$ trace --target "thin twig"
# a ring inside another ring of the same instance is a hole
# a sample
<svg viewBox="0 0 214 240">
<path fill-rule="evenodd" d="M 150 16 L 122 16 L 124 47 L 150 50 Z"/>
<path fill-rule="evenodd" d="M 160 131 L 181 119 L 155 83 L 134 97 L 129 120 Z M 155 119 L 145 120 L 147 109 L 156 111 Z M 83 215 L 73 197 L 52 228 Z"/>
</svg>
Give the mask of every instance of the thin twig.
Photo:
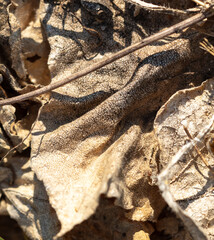
<svg viewBox="0 0 214 240">
<path fill-rule="evenodd" d="M 195 149 L 197 153 L 205 164 L 210 170 L 210 171 L 214 173 L 214 172 L 210 166 L 209 165 L 205 158 L 203 156 L 201 152 L 195 143 L 194 145 L 193 143 L 193 146 Z M 183 125 L 184 130 L 191 141 L 193 140 L 193 138 L 186 126 Z"/>
<path fill-rule="evenodd" d="M 199 44 L 201 45 L 200 48 L 208 52 L 214 56 L 214 47 L 205 37 L 204 40 Z"/>
<path fill-rule="evenodd" d="M 163 6 L 157 5 L 140 0 L 125 0 L 137 6 L 147 10 L 154 11 L 158 12 L 157 11 L 167 14 L 171 14 L 175 15 L 176 14 L 180 14 L 184 15 L 185 14 L 196 13 L 200 11 L 200 9 L 198 8 L 192 8 L 185 10 L 175 9 Z"/>
<path fill-rule="evenodd" d="M 204 136 L 210 132 L 214 125 L 214 114 L 213 116 L 210 120 L 209 124 L 202 129 L 199 133 L 193 140 L 182 147 L 172 159 L 168 164 L 166 168 L 159 174 L 159 177 L 158 177 L 161 183 L 168 184 L 168 176 L 170 175 L 169 173 L 172 167 L 180 161 L 185 154 L 194 148 L 194 144 L 195 146 Z"/>
<path fill-rule="evenodd" d="M 3 161 L 4 157 L 5 158 L 12 152 L 24 143 L 25 140 L 29 137 L 33 130 L 40 116 L 41 112 L 43 108 L 48 102 L 49 101 L 42 103 L 41 107 L 40 107 L 36 118 L 31 127 L 31 128 L 28 133 L 22 140 L 21 142 L 9 150 L 0 160 L 0 162 Z"/>
<path fill-rule="evenodd" d="M 199 0 L 191 0 L 193 1 L 199 5 L 203 7 L 205 7 L 209 4 L 203 2 Z"/>
<path fill-rule="evenodd" d="M 185 171 L 189 168 L 192 163 L 193 163 L 194 159 L 191 159 L 183 169 L 170 181 L 170 184 L 174 183 Z"/>
<path fill-rule="evenodd" d="M 195 138 L 190 142 L 183 146 L 171 160 L 168 164 L 166 168 L 162 170 L 162 171 L 158 176 L 158 182 L 159 188 L 162 192 L 162 195 L 165 200 L 168 204 L 180 217 L 184 222 L 187 227 L 191 233 L 194 239 L 201 240 L 206 240 L 207 236 L 204 234 L 202 229 L 197 225 L 196 224 L 192 218 L 188 216 L 188 214 L 184 212 L 180 206 L 176 203 L 170 189 L 169 183 L 168 176 L 170 176 L 171 168 L 182 159 L 185 154 L 191 150 L 197 143 L 199 141 L 209 132 L 210 132 L 213 127 L 214 123 L 214 115 L 210 120 L 209 124 L 202 129 L 199 133 L 196 138 Z"/>
<path fill-rule="evenodd" d="M 75 14 L 71 12 L 71 15 L 80 23 L 83 28 L 84 29 L 91 35 L 99 38 L 99 42 L 98 46 L 102 45 L 102 43 L 103 43 L 101 34 L 96 30 L 85 26 L 82 22 Z"/>
<path fill-rule="evenodd" d="M 197 23 L 213 15 L 214 15 L 213 6 L 210 7 L 203 12 L 197 14 L 181 22 L 170 27 L 155 34 L 144 39 L 138 43 L 137 43 L 122 50 L 110 56 L 101 61 L 90 66 L 62 80 L 48 85 L 41 88 L 25 94 L 0 101 L 0 106 L 12 104 L 23 101 L 27 100 L 53 90 L 62 86 L 70 82 L 86 75 L 117 60 L 143 47 L 154 42 L 174 33 L 180 31 Z"/>
</svg>

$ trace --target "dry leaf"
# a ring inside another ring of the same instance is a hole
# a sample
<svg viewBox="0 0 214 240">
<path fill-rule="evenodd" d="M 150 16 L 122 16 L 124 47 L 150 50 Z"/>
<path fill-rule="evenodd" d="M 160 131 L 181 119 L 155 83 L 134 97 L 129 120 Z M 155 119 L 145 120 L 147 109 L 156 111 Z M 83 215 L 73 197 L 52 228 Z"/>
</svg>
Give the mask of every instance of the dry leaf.
<svg viewBox="0 0 214 240">
<path fill-rule="evenodd" d="M 11 53 L 12 67 L 16 72 L 16 73 L 21 79 L 26 77 L 26 71 L 24 66 L 22 50 L 21 41 L 21 31 L 20 24 L 16 16 L 16 2 L 15 4 L 13 0 L 7 7 L 8 14 L 10 27 L 11 34 L 10 35 L 9 42 L 11 50 Z"/>
<path fill-rule="evenodd" d="M 11 105 L 7 105 L 0 108 L 0 121 L 5 132 L 8 138 L 10 139 L 14 146 L 18 145 L 23 139 L 25 139 L 29 132 L 30 128 L 36 117 L 38 106 L 33 105 L 30 110 L 30 114 L 27 114 L 23 119 L 16 122 L 16 118 L 15 114 L 16 108 Z M 30 138 L 28 138 L 21 144 L 22 145 L 17 147 L 17 150 L 20 152 L 30 146 Z"/>
<path fill-rule="evenodd" d="M 194 138 L 202 129 L 207 126 L 212 118 L 213 112 L 214 79 L 210 79 L 198 87 L 179 91 L 171 97 L 167 103 L 160 109 L 155 120 L 154 125 L 155 131 L 160 145 L 161 155 L 160 162 L 164 167 L 172 158 L 185 144 L 189 140 L 184 130 L 182 123 L 186 124 L 189 131 Z M 168 173 L 170 191 L 173 197 L 179 204 L 181 208 L 200 228 L 208 235 L 211 240 L 214 236 L 214 229 L 212 224 L 213 218 L 213 205 L 214 201 L 213 188 L 213 177 L 209 169 L 197 155 L 193 149 L 191 152 L 184 153 L 180 161 L 172 167 Z M 202 154 L 208 162 L 211 167 L 214 163 L 213 156 L 205 149 L 203 149 Z M 208 136 L 207 136 L 198 143 L 198 148 L 203 148 Z M 195 160 L 188 167 L 187 163 L 193 159 Z"/>
<path fill-rule="evenodd" d="M 4 55 L 6 59 L 10 58 L 11 53 L 11 49 L 8 47 L 9 43 L 10 32 L 10 28 L 8 20 L 8 17 L 7 6 L 9 2 L 9 0 L 7 1 L 1 1 L 0 10 L 0 35 L 1 35 L 0 39 L 0 43 L 2 47 L 1 50 L 3 54 L 2 54 L 0 57 L 1 63 L 2 61 L 2 56 L 3 55 Z"/>
<path fill-rule="evenodd" d="M 55 215 L 55 212 L 52 208 L 49 203 L 48 197 L 44 188 L 42 182 L 38 181 L 35 175 L 31 169 L 29 160 L 25 158 L 12 158 L 8 163 L 14 174 L 14 180 L 13 184 L 4 183 L 0 184 L 3 192 L 9 201 L 7 203 L 7 210 L 11 217 L 15 219 L 22 227 L 22 228 L 30 239 L 53 239 L 53 236 L 60 230 L 60 225 Z"/>
<path fill-rule="evenodd" d="M 197 49 L 200 39 L 194 31 L 187 32 L 180 34 L 176 33 L 168 39 L 147 47 L 52 92 L 52 98 L 49 104 L 45 106 L 32 136 L 31 151 L 31 165 L 28 159 L 8 157 L 5 163 L 15 173 L 13 185 L 2 185 L 4 194 L 9 201 L 7 205 L 9 215 L 15 219 L 31 239 L 69 239 L 73 238 L 94 239 L 121 239 L 125 235 L 126 239 L 148 238 L 154 230 L 148 221 L 155 222 L 165 205 L 156 185 L 156 175 L 158 171 L 157 157 L 158 153 L 157 142 L 152 127 L 155 112 L 174 92 L 187 86 L 191 83 L 196 84 L 204 79 L 204 71 L 203 64 L 206 60 Z M 93 11 L 83 3 L 87 1 L 62 1 L 32 1 L 13 1 L 8 7 L 9 19 L 11 30 L 10 42 L 12 47 L 11 65 L 26 87 L 19 92 L 28 92 L 33 86 L 28 84 L 29 79 L 37 85 L 32 88 L 38 88 L 37 83 L 48 84 L 51 76 L 51 83 L 56 82 L 82 69 L 131 44 L 138 42 L 143 37 L 173 22 L 166 16 L 157 21 L 153 14 L 144 14 L 142 20 L 133 17 L 131 8 L 123 0 L 107 1 L 101 11 L 109 13 L 104 21 L 97 11 Z M 0 120 L 8 136 L 15 135 L 22 139 L 35 118 L 37 108 L 30 100 L 14 107 L 1 108 Z M 96 212 L 103 211 L 102 197 L 114 199 L 113 207 L 106 210 L 112 212 L 107 220 L 102 219 L 103 215 Z M 23 106 L 28 113 L 16 122 L 15 111 L 21 111 Z M 121 214 L 117 215 L 114 211 L 119 209 Z M 6 108 L 8 114 L 3 114 Z M 193 66 L 189 63 L 194 62 Z"/>
<path fill-rule="evenodd" d="M 181 71 L 183 64 L 180 59 L 189 59 L 189 41 L 174 40 L 176 41 L 158 49 L 168 50 L 160 53 L 154 53 L 149 57 L 152 51 L 141 52 L 126 57 L 81 79 L 71 83 L 55 91 L 52 95 L 52 101 L 45 107 L 32 139 L 32 151 L 31 155 L 32 167 L 39 179 L 43 181 L 48 193 L 51 205 L 53 206 L 62 225 L 59 237 L 91 216 L 97 208 L 101 194 L 117 198 L 117 204 L 126 209 L 137 207 L 129 217 L 134 220 L 138 214 L 138 220 L 145 220 L 155 221 L 161 210 L 164 206 L 164 202 L 160 200 L 156 186 L 151 186 L 148 182 L 151 171 L 148 160 L 153 158 L 152 152 L 156 145 L 154 137 L 152 138 L 146 154 L 142 153 L 142 147 L 145 143 L 147 129 L 147 124 L 142 121 L 142 114 L 151 112 L 158 108 L 159 104 L 170 95 L 170 90 L 163 96 L 163 90 L 170 81 L 161 82 L 161 79 L 169 78 L 173 72 L 173 76 Z M 85 67 L 88 63 L 84 58 L 80 58 L 81 49 L 76 39 L 71 37 L 74 30 L 78 32 L 82 27 L 78 21 L 71 25 L 72 15 L 67 15 L 65 25 L 58 13 L 63 10 L 58 6 L 54 6 L 46 3 L 43 19 L 51 49 L 48 62 L 54 82 L 70 74 L 70 68 L 74 72 Z M 77 35 L 83 48 L 88 47 L 87 56 L 92 56 L 94 49 L 89 47 L 92 36 L 87 32 L 81 32 Z M 120 40 L 119 35 L 115 33 L 115 38 L 105 38 L 106 32 L 103 31 L 106 46 L 105 51 L 109 51 L 114 47 L 119 48 L 115 40 Z M 99 55 L 91 59 L 90 64 L 104 57 Z M 180 79 L 175 81 L 171 91 L 181 83 Z M 63 27 L 70 35 L 62 35 Z M 137 56 L 145 56 L 140 64 Z M 142 215 L 142 207 L 146 208 L 147 214 Z M 111 26 L 106 23 L 110 35 Z M 64 54 L 69 51 L 69 55 Z M 141 159 L 145 158 L 145 162 Z"/>
</svg>

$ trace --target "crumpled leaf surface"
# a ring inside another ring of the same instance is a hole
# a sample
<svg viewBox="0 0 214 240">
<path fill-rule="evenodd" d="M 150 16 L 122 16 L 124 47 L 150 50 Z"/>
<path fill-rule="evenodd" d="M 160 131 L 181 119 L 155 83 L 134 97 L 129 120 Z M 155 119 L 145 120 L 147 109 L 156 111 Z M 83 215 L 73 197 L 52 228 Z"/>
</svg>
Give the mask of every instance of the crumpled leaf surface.
<svg viewBox="0 0 214 240">
<path fill-rule="evenodd" d="M 154 111 L 162 93 L 160 79 L 170 78 L 173 68 L 173 75 L 178 74 L 182 68 L 181 59 L 187 60 L 189 56 L 188 41 L 175 40 L 172 45 L 165 46 L 165 52 L 156 54 L 155 50 L 150 58 L 148 53 L 132 54 L 83 78 L 54 91 L 51 102 L 45 107 L 34 133 L 32 141 L 32 151 L 31 155 L 32 167 L 39 179 L 43 181 L 48 193 L 51 204 L 55 210 L 62 226 L 59 237 L 93 214 L 98 205 L 98 201 L 101 194 L 117 198 L 117 204 L 126 209 L 136 208 L 131 216 L 132 220 L 155 221 L 158 211 L 165 205 L 155 196 L 159 194 L 156 187 L 151 187 L 146 178 L 152 173 L 147 161 L 145 163 L 140 152 L 145 139 L 146 123 L 141 117 L 143 113 Z M 80 58 L 84 53 L 82 49 L 88 48 L 88 54 L 92 57 L 90 64 L 101 59 L 104 52 L 111 52 L 114 48 L 118 49 L 118 42 L 120 37 L 115 31 L 112 35 L 110 23 L 102 23 L 107 26 L 106 31 L 101 33 L 112 37 L 105 38 L 105 47 L 100 54 L 94 57 L 93 50 L 90 43 L 92 37 L 88 32 L 84 33 L 79 22 L 74 22 L 71 26 L 72 16 L 68 12 L 64 22 L 58 12 L 62 11 L 61 7 L 49 4 L 45 4 L 44 12 L 42 16 L 51 50 L 48 62 L 52 77 L 52 83 L 70 74 L 70 68 L 74 72 L 83 68 L 89 64 L 84 58 Z M 155 138 L 150 148 L 150 155 L 154 146 Z M 144 204 L 148 206 L 147 210 L 148 214 L 143 209 Z M 118 6 L 123 7 L 122 2 L 118 1 Z M 77 33 L 73 36 L 74 28 Z M 86 14 L 82 8 L 82 15 Z M 117 24 L 123 23 L 119 19 Z M 167 82 L 161 85 L 166 87 Z M 62 34 L 63 30 L 68 34 Z M 138 59 L 142 56 L 144 60 Z M 69 55 L 64 54 L 69 51 Z"/>
<path fill-rule="evenodd" d="M 21 45 L 21 32 L 20 23 L 17 18 L 16 15 L 16 5 L 15 1 L 11 1 L 11 3 L 7 5 L 8 18 L 10 26 L 11 33 L 9 38 L 9 42 L 11 50 L 11 54 L 12 66 L 15 71 L 20 78 L 25 78 L 26 76 L 26 72 L 23 60 L 23 57 Z"/>
<path fill-rule="evenodd" d="M 1 35 L 0 41 L 3 51 L 4 52 L 2 52 L 5 57 L 9 58 L 11 53 L 10 48 L 8 48 L 9 39 L 10 35 L 10 27 L 8 21 L 8 17 L 7 6 L 9 2 L 10 1 L 1 1 L 0 8 L 1 13 L 0 30 L 0 37 Z M 2 61 L 2 55 L 0 58 Z"/>
<path fill-rule="evenodd" d="M 35 119 L 36 112 L 38 108 L 36 105 L 32 106 L 29 113 L 24 117 L 20 120 L 16 121 L 15 111 L 17 110 L 11 105 L 5 105 L 7 106 L 3 106 L 0 110 L 0 121 L 8 138 L 9 138 L 12 143 L 13 146 L 15 146 L 22 142 L 23 139 L 25 141 L 24 142 L 16 148 L 20 152 L 24 150 L 28 147 L 30 146 L 31 137 L 27 138 L 25 137 L 29 135 L 28 134 L 31 127 L 31 126 Z M 3 134 L 2 135 L 2 143 L 1 147 L 5 149 L 4 152 L 7 149 L 9 148 L 4 145 L 8 142 L 5 138 Z"/>
<path fill-rule="evenodd" d="M 52 92 L 51 101 L 43 108 L 40 118 L 33 131 L 31 146 L 31 161 L 24 151 L 21 156 L 5 159 L 4 165 L 15 173 L 12 182 L 1 184 L 2 191 L 8 201 L 7 208 L 11 217 L 15 219 L 31 239 L 61 239 L 95 239 L 134 239 L 149 238 L 154 229 L 151 223 L 156 221 L 165 205 L 156 185 L 156 177 L 158 170 L 158 143 L 153 131 L 153 121 L 156 112 L 169 97 L 178 90 L 193 84 L 197 85 L 204 80 L 204 65 L 208 59 L 197 49 L 201 38 L 195 31 L 190 30 L 180 34 L 176 33 L 166 40 L 161 40 L 88 75 Z M 8 41 L 11 45 L 11 65 L 20 85 L 26 87 L 17 91 L 24 93 L 37 88 L 39 84 L 47 85 L 51 82 L 56 82 L 104 58 L 121 49 L 142 39 L 153 31 L 157 31 L 178 20 L 176 18 L 169 21 L 168 16 L 159 17 L 156 13 L 150 14 L 143 11 L 138 19 L 133 17 L 134 9 L 122 0 L 109 1 L 104 8 L 108 16 L 105 21 L 93 12 L 81 1 L 39 1 L 32 1 L 14 1 L 8 6 L 4 16 L 9 18 L 11 34 Z M 10 120 L 5 121 L 3 128 L 9 138 L 11 137 L 11 125 L 21 139 L 28 133 L 38 111 L 38 105 L 32 103 L 40 99 L 34 99 L 14 106 L 8 106 Z M 1 140 L 6 144 L 5 138 L 2 134 Z M 73 14 L 82 20 L 81 24 Z M 9 80 L 5 76 L 2 82 Z M 86 28 L 93 28 L 97 33 Z M 30 83 L 36 83 L 33 87 Z"/>
<path fill-rule="evenodd" d="M 157 136 L 160 145 L 161 155 L 160 162 L 162 166 L 165 166 L 185 143 L 189 140 L 184 130 L 182 123 L 185 123 L 190 133 L 193 137 L 197 136 L 198 132 L 205 127 L 213 116 L 214 79 L 213 78 L 203 83 L 201 86 L 189 89 L 179 91 L 171 97 L 167 103 L 159 110 L 154 123 L 155 132 Z M 169 173 L 170 190 L 173 197 L 179 204 L 186 214 L 192 218 L 203 230 L 207 235 L 209 239 L 214 239 L 213 216 L 213 206 L 214 202 L 213 187 L 213 175 L 208 168 L 192 149 L 191 153 L 186 153 L 180 162 L 173 167 Z M 212 153 L 204 149 L 202 153 L 209 165 L 213 167 L 214 161 Z M 209 133 L 199 144 L 198 148 L 203 148 L 205 143 L 209 143 Z M 192 164 L 187 165 L 188 161 L 192 161 Z M 188 166 L 186 170 L 184 166 Z"/>
<path fill-rule="evenodd" d="M 16 130 L 14 129 L 16 117 L 15 116 L 15 107 L 11 106 L 13 105 L 9 105 L 7 106 L 3 106 L 0 110 L 0 120 L 3 127 L 6 132 L 7 136 L 9 136 L 13 144 L 16 145 L 20 142 L 20 138 L 17 134 Z"/>
<path fill-rule="evenodd" d="M 35 174 L 30 167 L 30 163 L 27 158 L 12 158 L 8 163 L 10 167 L 15 175 L 15 181 L 12 185 L 6 182 L 0 183 L 1 188 L 9 201 L 7 204 L 7 209 L 8 213 L 16 219 L 23 229 L 28 236 L 32 239 L 52 239 L 55 234 L 59 231 L 60 225 L 55 215 L 55 212 L 52 208 L 49 203 L 48 197 L 44 188 L 43 184 L 36 178 Z"/>
</svg>

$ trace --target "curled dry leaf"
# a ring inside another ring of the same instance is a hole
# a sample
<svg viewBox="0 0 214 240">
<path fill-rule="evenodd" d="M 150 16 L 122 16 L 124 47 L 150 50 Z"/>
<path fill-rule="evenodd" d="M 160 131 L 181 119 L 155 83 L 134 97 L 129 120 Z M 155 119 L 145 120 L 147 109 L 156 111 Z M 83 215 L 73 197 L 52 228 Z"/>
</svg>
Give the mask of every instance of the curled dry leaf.
<svg viewBox="0 0 214 240">
<path fill-rule="evenodd" d="M 0 18 L 0 33 L 1 37 L 0 39 L 0 43 L 2 47 L 2 53 L 3 53 L 5 57 L 10 58 L 11 50 L 12 49 L 8 48 L 9 42 L 10 32 L 10 28 L 9 24 L 8 19 L 7 4 L 8 6 L 9 1 L 1 1 L 0 10 L 1 13 Z M 2 57 L 2 56 L 0 57 L 1 59 Z"/>
<path fill-rule="evenodd" d="M 47 42 L 44 37 L 41 24 L 40 19 L 37 15 L 37 11 L 39 7 L 39 1 L 11 1 L 7 8 L 7 14 L 6 16 L 9 20 L 11 33 L 9 37 L 9 41 L 11 52 L 12 67 L 20 79 L 19 81 L 25 86 L 29 80 L 35 84 L 40 84 L 45 85 L 49 84 L 50 80 L 50 74 L 49 70 L 47 66 L 47 59 L 49 52 L 49 46 Z"/>
<path fill-rule="evenodd" d="M 160 197 L 156 186 L 151 186 L 149 178 L 153 174 L 150 166 L 151 162 L 155 165 L 155 155 L 156 141 L 153 134 L 149 128 L 149 122 L 142 117 L 154 111 L 178 88 L 185 82 L 186 78 L 179 79 L 175 77 L 175 81 L 161 81 L 180 73 L 186 61 L 192 56 L 189 46 L 189 40 L 177 39 L 172 43 L 161 46 L 153 46 L 128 56 L 83 78 L 68 84 L 53 92 L 51 102 L 45 106 L 32 138 L 32 150 L 31 155 L 32 167 L 39 179 L 43 181 L 51 203 L 61 223 L 62 228 L 57 236 L 61 236 L 91 216 L 95 211 L 99 203 L 100 194 L 116 198 L 116 204 L 132 211 L 126 215 L 129 219 L 137 221 L 155 221 L 165 204 Z M 49 3 L 41 6 L 41 15 L 48 40 L 51 49 L 48 62 L 52 77 L 52 82 L 56 82 L 74 72 L 87 66 L 90 57 L 90 65 L 100 60 L 104 55 L 118 49 L 118 42 L 122 47 L 124 39 L 118 33 L 118 29 L 125 27 L 119 15 L 113 8 L 115 25 L 113 30 L 111 19 L 100 26 L 94 23 L 93 27 L 102 34 L 105 47 L 101 47 L 97 56 L 96 51 L 100 46 L 95 42 L 96 38 L 88 33 L 78 21 L 68 12 L 63 21 L 59 12 L 63 13 L 62 6 Z M 74 13 L 79 17 L 81 12 L 83 18 L 91 19 L 93 17 L 82 7 L 80 12 Z M 137 27 L 135 22 L 130 19 L 130 26 L 126 26 L 130 30 L 134 27 Z M 135 32 L 132 41 L 138 41 L 140 36 Z M 164 95 L 162 90 L 170 86 L 169 90 Z M 119 1 L 115 1 L 123 9 L 124 5 Z"/>
<path fill-rule="evenodd" d="M 15 146 L 19 144 L 23 139 L 25 139 L 28 134 L 32 124 L 36 117 L 35 116 L 37 113 L 38 106 L 33 106 L 30 108 L 30 112 L 25 117 L 18 121 L 16 121 L 16 117 L 15 113 L 16 109 L 12 105 L 8 105 L 0 108 L 0 121 L 5 132 L 7 136 L 10 140 L 11 141 L 13 146 Z M 22 145 L 16 148 L 20 152 L 30 146 L 30 142 L 31 140 L 32 139 L 28 138 L 21 144 Z M 2 137 L 2 141 L 7 141 L 3 135 Z M 4 146 L 3 144 L 2 147 Z"/>
<path fill-rule="evenodd" d="M 13 184 L 6 182 L 0 183 L 1 188 L 8 201 L 7 204 L 7 210 L 11 217 L 15 219 L 19 224 L 30 239 L 53 239 L 53 236 L 58 232 L 60 228 L 60 224 L 55 216 L 55 212 L 52 208 L 49 203 L 48 197 L 44 188 L 43 184 L 36 178 L 35 173 L 31 170 L 30 166 L 30 162 L 28 158 L 11 158 L 7 163 L 13 172 L 14 176 L 14 180 Z"/>
<path fill-rule="evenodd" d="M 119 240 L 124 238 L 127 239 L 132 239 L 135 234 L 139 232 L 138 236 L 145 236 L 148 238 L 153 233 L 154 229 L 151 223 L 149 222 L 135 221 L 131 221 L 124 217 L 124 209 L 114 204 L 114 199 L 101 196 L 99 201 L 99 205 L 94 214 L 86 221 L 74 227 L 74 229 L 65 235 L 65 239 L 80 239 L 89 240 L 93 239 L 95 240 L 106 239 L 104 240 L 112 239 Z"/>
<path fill-rule="evenodd" d="M 24 66 L 22 50 L 21 43 L 21 33 L 20 24 L 16 16 L 16 5 L 13 0 L 11 3 L 7 6 L 8 16 L 10 27 L 11 33 L 9 38 L 9 42 L 11 50 L 11 54 L 12 66 L 14 70 L 15 70 L 17 74 L 21 79 L 26 77 L 26 71 Z"/>
<path fill-rule="evenodd" d="M 29 22 L 27 27 L 23 30 L 21 35 L 22 39 L 22 50 L 24 58 L 24 61 L 25 67 L 28 73 L 28 76 L 31 82 L 35 84 L 48 85 L 50 82 L 50 72 L 47 65 L 47 61 L 50 49 L 49 50 L 49 45 L 45 38 L 42 26 L 41 25 L 40 18 L 35 16 L 34 17 L 31 22 Z M 33 6 L 34 11 L 37 13 L 38 9 L 39 6 Z M 35 2 L 33 2 L 38 4 L 40 2 L 36 1 Z M 23 9 L 23 7 L 19 7 L 18 9 Z"/>
<path fill-rule="evenodd" d="M 172 158 L 179 150 L 184 145 L 190 140 L 185 132 L 182 124 L 186 124 L 187 127 L 190 133 L 193 137 L 197 136 L 201 129 L 208 125 L 213 116 L 214 106 L 213 95 L 214 97 L 214 79 L 210 79 L 203 83 L 201 86 L 189 89 L 179 91 L 171 97 L 167 103 L 159 110 L 154 123 L 155 132 L 159 142 L 161 154 L 160 155 L 160 163 L 164 168 Z M 170 192 L 175 200 L 183 210 L 184 214 L 188 215 L 209 238 L 210 239 L 214 238 L 213 218 L 214 204 L 213 185 L 214 181 L 212 172 L 210 170 L 204 163 L 197 154 L 193 148 L 190 152 L 185 152 L 180 161 L 176 164 L 168 171 L 169 185 Z M 211 135 L 207 134 L 200 142 L 196 143 L 200 149 L 202 154 L 210 166 L 213 166 L 214 160 L 213 155 L 204 147 Z"/>
<path fill-rule="evenodd" d="M 3 127 L 3 128 L 7 135 L 11 140 L 14 145 L 17 145 L 19 143 L 20 139 L 20 138 L 17 134 L 17 133 L 14 128 L 15 124 L 16 117 L 15 116 L 15 107 L 14 107 L 10 105 L 6 106 L 3 106 L 0 110 L 0 121 Z"/>
</svg>

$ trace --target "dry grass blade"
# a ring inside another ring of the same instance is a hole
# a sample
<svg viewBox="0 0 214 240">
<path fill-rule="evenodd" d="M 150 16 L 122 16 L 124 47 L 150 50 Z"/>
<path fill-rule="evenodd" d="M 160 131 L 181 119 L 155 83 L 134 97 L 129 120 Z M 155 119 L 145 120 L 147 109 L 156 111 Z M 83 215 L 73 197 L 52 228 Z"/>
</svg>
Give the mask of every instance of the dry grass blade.
<svg viewBox="0 0 214 240">
<path fill-rule="evenodd" d="M 208 52 L 214 56 L 214 47 L 206 38 L 199 44 L 201 45 L 200 48 Z"/>
</svg>

